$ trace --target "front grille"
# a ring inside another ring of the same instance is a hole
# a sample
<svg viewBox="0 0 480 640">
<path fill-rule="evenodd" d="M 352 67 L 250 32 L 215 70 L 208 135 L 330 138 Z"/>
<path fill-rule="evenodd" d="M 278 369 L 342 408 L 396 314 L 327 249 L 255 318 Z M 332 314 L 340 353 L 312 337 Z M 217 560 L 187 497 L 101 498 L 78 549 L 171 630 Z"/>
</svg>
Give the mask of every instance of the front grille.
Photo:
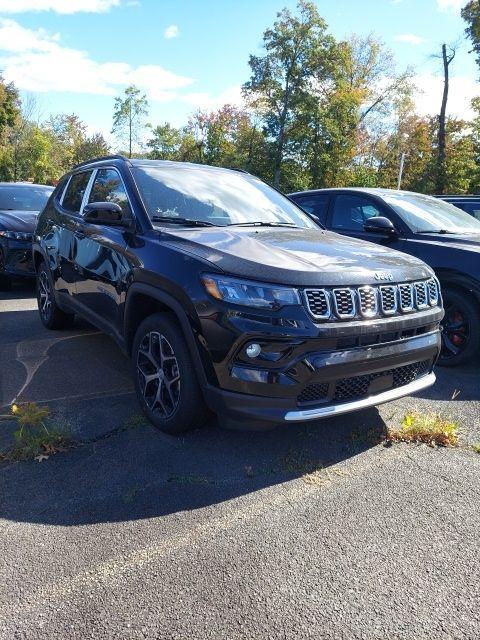
<svg viewBox="0 0 480 640">
<path fill-rule="evenodd" d="M 327 383 L 318 383 L 310 385 L 303 390 L 298 397 L 297 401 L 301 404 L 309 403 L 313 402 L 317 402 L 326 398 L 328 394 L 329 384 Z"/>
<path fill-rule="evenodd" d="M 439 291 L 437 283 L 434 279 L 430 279 L 427 283 L 429 302 L 430 306 L 437 306 L 439 302 Z"/>
<path fill-rule="evenodd" d="M 414 284 L 415 296 L 415 303 L 417 308 L 421 310 L 428 306 L 428 297 L 427 286 L 425 282 L 418 282 Z"/>
<path fill-rule="evenodd" d="M 412 311 L 414 307 L 413 292 L 413 284 L 400 284 L 398 288 L 399 290 L 400 307 L 403 312 L 407 312 Z"/>
<path fill-rule="evenodd" d="M 395 389 L 406 385 L 424 376 L 429 372 L 431 361 L 426 360 L 407 365 L 374 373 L 344 378 L 338 380 L 332 384 L 333 391 L 331 397 L 331 401 L 340 401 L 340 402 L 353 400 L 368 396 L 371 383 L 378 378 L 386 376 L 391 376 L 393 382 L 385 390 Z M 306 387 L 297 398 L 298 404 L 309 404 L 324 401 L 328 398 L 330 383 L 314 383 Z"/>
<path fill-rule="evenodd" d="M 330 315 L 330 305 L 328 296 L 325 290 L 319 289 L 321 290 L 306 290 L 305 294 L 310 312 L 316 318 L 328 318 Z"/>
<path fill-rule="evenodd" d="M 349 288 L 342 289 L 333 289 L 333 295 L 335 311 L 339 318 L 351 318 L 355 316 L 355 305 L 354 290 Z"/>
<path fill-rule="evenodd" d="M 360 311 L 363 317 L 373 317 L 377 315 L 378 308 L 377 299 L 377 291 L 374 287 L 366 286 L 364 287 L 359 287 L 358 292 L 360 303 Z"/>
<path fill-rule="evenodd" d="M 388 285 L 389 286 L 380 286 L 381 306 L 382 310 L 385 315 L 391 315 L 397 313 L 397 287 Z"/>
<path fill-rule="evenodd" d="M 304 291 L 306 304 L 310 313 L 314 318 L 323 320 L 332 319 L 371 318 L 385 316 L 390 316 L 424 310 L 429 306 L 434 307 L 438 305 L 440 301 L 438 284 L 433 277 L 428 280 L 411 283 L 404 283 L 388 285 L 335 288 L 309 289 Z"/>
</svg>

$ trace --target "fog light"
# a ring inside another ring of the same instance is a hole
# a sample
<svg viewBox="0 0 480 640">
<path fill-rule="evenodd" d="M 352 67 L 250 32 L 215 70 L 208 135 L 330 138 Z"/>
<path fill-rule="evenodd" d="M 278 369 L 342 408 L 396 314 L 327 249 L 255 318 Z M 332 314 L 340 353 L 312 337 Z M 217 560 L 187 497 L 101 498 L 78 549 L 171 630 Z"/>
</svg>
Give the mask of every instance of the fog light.
<svg viewBox="0 0 480 640">
<path fill-rule="evenodd" d="M 251 358 L 255 358 L 260 354 L 261 350 L 261 346 L 257 343 L 251 343 L 251 344 L 247 346 L 245 351 L 247 356 Z"/>
</svg>

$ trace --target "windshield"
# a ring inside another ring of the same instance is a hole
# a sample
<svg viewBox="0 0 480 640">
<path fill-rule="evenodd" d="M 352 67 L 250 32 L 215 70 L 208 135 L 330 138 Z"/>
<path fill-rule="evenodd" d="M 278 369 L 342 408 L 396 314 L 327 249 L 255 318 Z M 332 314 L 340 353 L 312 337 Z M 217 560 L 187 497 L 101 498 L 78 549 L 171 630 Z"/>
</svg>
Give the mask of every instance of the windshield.
<svg viewBox="0 0 480 640">
<path fill-rule="evenodd" d="M 384 200 L 391 205 L 413 232 L 433 232 L 468 233 L 480 233 L 480 222 L 470 215 L 456 207 L 442 200 L 429 196 L 405 192 L 384 196 Z"/>
<path fill-rule="evenodd" d="M 254 177 L 240 172 L 186 164 L 179 164 L 175 166 L 141 165 L 134 167 L 132 171 L 149 215 L 154 222 L 167 223 L 177 220 L 187 227 L 189 221 L 221 226 L 262 223 L 275 226 L 284 225 L 308 228 L 318 228 L 301 210 L 284 196 Z"/>
<path fill-rule="evenodd" d="M 53 190 L 53 187 L 31 186 L 0 186 L 0 210 L 34 211 L 38 212 L 42 210 Z"/>
</svg>

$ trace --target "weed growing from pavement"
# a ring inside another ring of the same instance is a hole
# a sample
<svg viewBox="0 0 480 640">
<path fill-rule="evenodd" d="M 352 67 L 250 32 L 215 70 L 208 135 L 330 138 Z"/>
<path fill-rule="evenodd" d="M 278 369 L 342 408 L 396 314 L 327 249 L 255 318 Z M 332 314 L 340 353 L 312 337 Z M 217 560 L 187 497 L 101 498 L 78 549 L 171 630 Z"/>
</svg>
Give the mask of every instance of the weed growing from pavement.
<svg viewBox="0 0 480 640">
<path fill-rule="evenodd" d="M 387 442 L 395 442 L 424 443 L 430 446 L 443 446 L 450 447 L 457 446 L 459 438 L 458 431 L 458 425 L 454 422 L 434 412 L 423 413 L 417 412 L 410 412 L 405 415 L 400 428 L 387 428 Z"/>
<path fill-rule="evenodd" d="M 480 443 L 474 443 L 471 448 L 472 448 L 473 451 L 479 454 L 480 454 Z"/>
<path fill-rule="evenodd" d="M 41 407 L 35 403 L 31 402 L 22 405 L 12 404 L 10 418 L 16 421 L 18 427 L 13 434 L 15 443 L 0 454 L 0 459 L 7 461 L 14 461 L 36 459 L 40 462 L 48 457 L 66 449 L 74 444 L 67 434 L 52 423 L 50 410 L 47 406 Z"/>
</svg>

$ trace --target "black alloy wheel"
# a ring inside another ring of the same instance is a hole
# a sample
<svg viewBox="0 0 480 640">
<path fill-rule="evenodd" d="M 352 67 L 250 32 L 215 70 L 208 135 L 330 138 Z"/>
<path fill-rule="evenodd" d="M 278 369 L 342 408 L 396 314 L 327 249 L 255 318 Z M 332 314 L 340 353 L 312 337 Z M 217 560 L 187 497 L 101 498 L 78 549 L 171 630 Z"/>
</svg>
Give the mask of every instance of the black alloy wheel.
<svg viewBox="0 0 480 640">
<path fill-rule="evenodd" d="M 209 412 L 205 404 L 192 357 L 177 318 L 173 314 L 162 312 L 147 317 L 137 329 L 132 348 L 132 364 L 136 393 L 143 412 L 154 425 L 163 432 L 175 435 L 202 426 L 209 416 Z"/>
<path fill-rule="evenodd" d="M 438 365 L 447 366 L 456 366 L 466 363 L 478 355 L 480 346 L 480 308 L 474 299 L 467 292 L 446 288 L 442 291 L 444 304 L 445 314 L 442 324 L 442 347 Z"/>
<path fill-rule="evenodd" d="M 40 318 L 44 326 L 49 329 L 58 329 L 69 328 L 73 324 L 74 318 L 74 314 L 68 313 L 59 308 L 56 302 L 51 277 L 49 271 L 43 261 L 38 268 L 37 277 L 37 301 Z"/>
</svg>

